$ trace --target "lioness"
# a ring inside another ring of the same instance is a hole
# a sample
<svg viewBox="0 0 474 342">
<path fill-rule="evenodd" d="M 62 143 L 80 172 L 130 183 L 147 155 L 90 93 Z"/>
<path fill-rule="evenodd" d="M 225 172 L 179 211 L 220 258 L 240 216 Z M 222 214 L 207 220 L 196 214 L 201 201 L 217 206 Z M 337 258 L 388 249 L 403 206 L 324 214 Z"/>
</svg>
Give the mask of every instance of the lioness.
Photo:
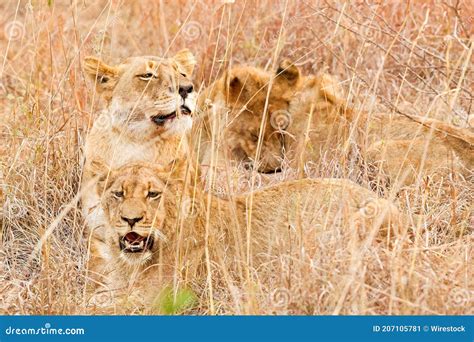
<svg viewBox="0 0 474 342">
<path fill-rule="evenodd" d="M 107 110 L 96 119 L 85 143 L 85 160 L 82 187 L 86 189 L 95 176 L 90 165 L 95 162 L 100 162 L 112 168 L 116 168 L 131 162 L 146 161 L 166 165 L 175 159 L 184 157 L 187 150 L 187 142 L 185 136 L 192 126 L 191 114 L 195 108 L 195 92 L 190 78 L 196 62 L 190 50 L 182 50 L 173 57 L 165 59 L 151 56 L 132 57 L 115 66 L 111 66 L 94 57 L 87 57 L 84 64 L 86 72 L 95 82 L 97 92 L 103 96 L 107 102 Z M 84 189 L 82 200 L 83 210 L 89 227 L 95 228 L 101 224 L 100 202 L 98 194 Z"/>
<path fill-rule="evenodd" d="M 106 218 L 106 232 L 104 240 L 95 240 L 95 249 L 104 260 L 101 264 L 96 264 L 92 270 L 105 276 L 104 281 L 115 296 L 124 294 L 137 303 L 150 303 L 162 287 L 172 282 L 195 281 L 202 275 L 205 256 L 209 265 L 217 263 L 224 257 L 235 265 L 241 262 L 256 266 L 280 251 L 295 246 L 309 253 L 316 253 L 314 242 L 322 231 L 348 228 L 363 235 L 364 239 L 376 236 L 378 231 L 386 231 L 389 226 L 400 228 L 401 216 L 396 207 L 387 201 L 376 197 L 374 193 L 359 186 L 350 181 L 341 179 L 308 179 L 283 183 L 254 192 L 227 199 L 221 199 L 204 192 L 199 185 L 194 188 L 189 187 L 180 179 L 171 179 L 169 170 L 143 164 L 125 166 L 109 174 L 105 171 L 98 182 L 97 191 L 104 194 L 101 204 Z"/>
</svg>

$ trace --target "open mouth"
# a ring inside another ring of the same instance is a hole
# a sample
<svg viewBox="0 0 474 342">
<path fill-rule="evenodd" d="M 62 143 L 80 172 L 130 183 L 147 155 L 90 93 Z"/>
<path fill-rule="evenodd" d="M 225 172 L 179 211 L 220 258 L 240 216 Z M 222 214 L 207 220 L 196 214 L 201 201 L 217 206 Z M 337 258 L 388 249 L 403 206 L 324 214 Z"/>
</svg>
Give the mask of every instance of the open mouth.
<svg viewBox="0 0 474 342">
<path fill-rule="evenodd" d="M 141 253 L 152 249 L 154 241 L 152 236 L 147 236 L 149 237 L 144 237 L 135 232 L 130 232 L 125 235 L 119 238 L 119 242 L 120 248 L 123 252 L 128 253 Z"/>
<path fill-rule="evenodd" d="M 165 115 L 156 115 L 151 117 L 152 121 L 159 126 L 163 126 L 167 121 L 171 121 L 177 117 L 177 113 L 178 112 L 174 111 L 173 112 Z M 180 108 L 180 113 L 184 115 L 191 115 L 191 111 L 187 106 L 183 105 Z"/>
</svg>

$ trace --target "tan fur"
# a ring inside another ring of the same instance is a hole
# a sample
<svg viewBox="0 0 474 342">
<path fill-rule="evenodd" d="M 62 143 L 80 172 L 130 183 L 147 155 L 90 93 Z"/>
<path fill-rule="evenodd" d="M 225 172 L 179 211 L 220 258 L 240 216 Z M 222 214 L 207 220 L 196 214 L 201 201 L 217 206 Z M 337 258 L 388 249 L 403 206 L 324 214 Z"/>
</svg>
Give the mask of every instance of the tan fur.
<svg viewBox="0 0 474 342">
<path fill-rule="evenodd" d="M 299 93 L 291 103 L 290 108 L 294 123 L 288 128 L 288 132 L 298 138 L 288 149 L 293 161 L 293 166 L 300 166 L 309 160 L 319 162 L 325 155 L 335 157 L 346 156 L 352 144 L 358 147 L 369 164 L 375 165 L 394 182 L 398 181 L 402 184 L 411 184 L 420 176 L 441 172 L 453 171 L 468 174 L 474 167 L 474 134 L 466 129 L 458 128 L 438 120 L 410 115 L 375 113 L 354 110 L 346 107 L 341 87 L 337 85 L 337 81 L 329 76 L 325 76 L 322 83 L 319 77 L 307 77 Z M 322 89 L 328 100 L 321 100 Z"/>
<path fill-rule="evenodd" d="M 202 92 L 198 98 L 198 111 L 200 119 L 195 129 L 199 145 L 202 164 L 206 166 L 210 164 L 213 150 L 217 156 L 214 165 L 228 165 L 228 161 L 232 160 L 253 165 L 257 152 L 258 140 L 262 142 L 260 157 L 257 165 L 259 172 L 270 172 L 279 168 L 283 157 L 284 136 L 283 129 L 287 127 L 285 123 L 278 120 L 286 117 L 288 106 L 298 79 L 299 74 L 294 74 L 295 69 L 281 69 L 275 75 L 257 68 L 245 66 L 240 66 L 232 69 Z M 270 83 L 272 83 L 271 93 L 267 94 Z M 266 103 L 268 109 L 264 114 Z"/>
<path fill-rule="evenodd" d="M 184 156 L 188 149 L 186 135 L 192 124 L 191 116 L 181 114 L 181 106 L 185 105 L 193 112 L 195 105 L 195 92 L 189 93 L 184 101 L 179 92 L 179 88 L 192 86 L 191 76 L 195 62 L 193 55 L 187 50 L 182 50 L 173 57 L 166 59 L 151 56 L 135 57 L 129 58 L 117 66 L 110 66 L 94 57 L 85 58 L 84 69 L 93 80 L 97 90 L 107 100 L 107 110 L 96 119 L 87 138 L 84 151 L 85 161 L 82 185 L 83 190 L 82 203 L 84 213 L 89 226 L 94 229 L 102 224 L 98 195 L 89 188 L 93 186 L 94 173 L 92 163 L 100 163 L 112 168 L 117 168 L 131 162 L 147 161 L 164 165 Z M 156 117 L 176 112 L 176 118 L 157 123 Z"/>
<path fill-rule="evenodd" d="M 317 253 L 314 243 L 325 229 L 350 229 L 359 238 L 374 240 L 384 234 L 389 226 L 398 227 L 401 218 L 397 208 L 385 200 L 377 198 L 374 193 L 347 180 L 339 179 L 308 179 L 283 183 L 230 199 L 221 199 L 205 193 L 199 183 L 195 188 L 186 186 L 182 179 L 169 179 L 169 171 L 146 165 L 129 165 L 102 177 L 98 190 L 104 192 L 102 204 L 107 220 L 105 237 L 103 241 L 96 240 L 97 250 L 104 262 L 95 265 L 95 271 L 104 275 L 103 281 L 113 297 L 120 298 L 124 295 L 139 305 L 150 303 L 164 286 L 177 282 L 183 286 L 187 283 L 203 283 L 206 240 L 211 263 L 219 262 L 219 256 L 225 255 L 234 265 L 248 259 L 255 268 L 261 263 L 268 262 L 267 258 L 282 250 L 286 250 L 292 246 L 308 253 Z M 125 254 L 120 249 L 119 238 L 131 231 L 122 217 L 135 217 L 145 217 L 132 230 L 144 236 L 154 235 L 155 243 L 150 253 L 141 255 Z M 160 200 L 147 198 L 148 191 L 161 192 Z M 210 200 L 210 213 L 208 222 L 206 212 L 208 200 Z M 118 191 L 124 191 L 124 197 L 118 198 L 114 194 Z M 247 235 L 250 242 L 250 255 L 247 254 Z"/>
</svg>

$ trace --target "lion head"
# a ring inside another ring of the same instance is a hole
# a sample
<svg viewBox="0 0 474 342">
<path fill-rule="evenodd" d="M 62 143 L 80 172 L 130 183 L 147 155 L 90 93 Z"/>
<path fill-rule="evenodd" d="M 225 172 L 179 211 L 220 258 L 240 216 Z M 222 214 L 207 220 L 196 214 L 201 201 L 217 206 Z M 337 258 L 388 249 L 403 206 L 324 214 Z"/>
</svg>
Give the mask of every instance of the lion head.
<svg viewBox="0 0 474 342">
<path fill-rule="evenodd" d="M 348 133 L 346 129 L 350 125 L 340 125 L 344 117 L 346 103 L 344 93 L 339 81 L 331 75 L 319 72 L 317 75 L 303 76 L 298 91 L 291 100 L 288 110 L 292 119 L 292 124 L 288 127 L 287 132 L 293 139 L 289 140 L 286 149 L 287 157 L 292 167 L 302 167 L 308 160 L 319 164 L 322 158 L 334 158 L 340 154 Z"/>
<path fill-rule="evenodd" d="M 260 172 L 273 172 L 279 169 L 282 161 L 285 141 L 285 130 L 291 122 L 288 111 L 289 104 L 299 82 L 299 70 L 287 62 L 283 62 L 275 74 L 253 67 L 241 66 L 232 69 L 214 84 L 210 86 L 211 92 L 199 97 L 199 106 L 209 112 L 212 108 L 206 108 L 206 100 L 220 113 L 225 113 L 225 121 L 222 133 L 222 146 L 230 159 L 245 163 L 255 168 Z M 260 143 L 260 156 L 258 161 L 254 160 Z M 272 88 L 269 93 L 269 84 Z"/>
<path fill-rule="evenodd" d="M 192 121 L 190 115 L 194 111 L 196 97 L 191 78 L 195 63 L 194 57 L 190 51 L 182 50 L 171 58 L 162 58 L 151 56 L 144 56 L 127 58 L 122 63 L 113 66 L 107 64 L 95 57 L 86 57 L 85 62 L 85 71 L 93 79 L 97 92 L 101 94 L 107 102 L 108 107 L 113 123 L 143 137 L 157 136 L 167 132 L 181 134 L 191 128 Z"/>
<path fill-rule="evenodd" d="M 127 265 L 141 265 L 152 259 L 153 254 L 157 252 L 160 244 L 165 244 L 172 235 L 172 231 L 166 231 L 165 219 L 166 215 L 164 204 L 164 197 L 170 196 L 165 177 L 159 177 L 161 170 L 154 167 L 144 167 L 138 164 L 124 166 L 117 170 L 103 173 L 97 184 L 97 192 L 102 195 L 101 205 L 105 215 L 106 223 L 105 243 L 107 247 L 107 254 L 117 257 Z"/>
</svg>

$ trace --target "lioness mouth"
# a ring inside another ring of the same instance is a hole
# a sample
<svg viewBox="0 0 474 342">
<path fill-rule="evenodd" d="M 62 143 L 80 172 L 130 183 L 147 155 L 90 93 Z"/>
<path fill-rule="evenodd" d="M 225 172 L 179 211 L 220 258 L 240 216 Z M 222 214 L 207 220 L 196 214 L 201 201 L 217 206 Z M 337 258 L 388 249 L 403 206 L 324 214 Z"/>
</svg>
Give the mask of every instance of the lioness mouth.
<svg viewBox="0 0 474 342">
<path fill-rule="evenodd" d="M 140 253 L 149 250 L 153 247 L 154 242 L 153 237 L 149 236 L 148 237 L 144 237 L 135 232 L 130 232 L 125 235 L 119 238 L 119 242 L 120 248 L 123 252 L 128 253 Z"/>
<path fill-rule="evenodd" d="M 151 117 L 151 120 L 156 124 L 160 126 L 164 125 L 166 121 L 170 121 L 176 118 L 178 112 L 174 111 L 173 112 L 165 115 L 156 115 Z M 183 105 L 180 108 L 180 113 L 184 115 L 190 115 L 191 111 L 187 106 Z"/>
</svg>

